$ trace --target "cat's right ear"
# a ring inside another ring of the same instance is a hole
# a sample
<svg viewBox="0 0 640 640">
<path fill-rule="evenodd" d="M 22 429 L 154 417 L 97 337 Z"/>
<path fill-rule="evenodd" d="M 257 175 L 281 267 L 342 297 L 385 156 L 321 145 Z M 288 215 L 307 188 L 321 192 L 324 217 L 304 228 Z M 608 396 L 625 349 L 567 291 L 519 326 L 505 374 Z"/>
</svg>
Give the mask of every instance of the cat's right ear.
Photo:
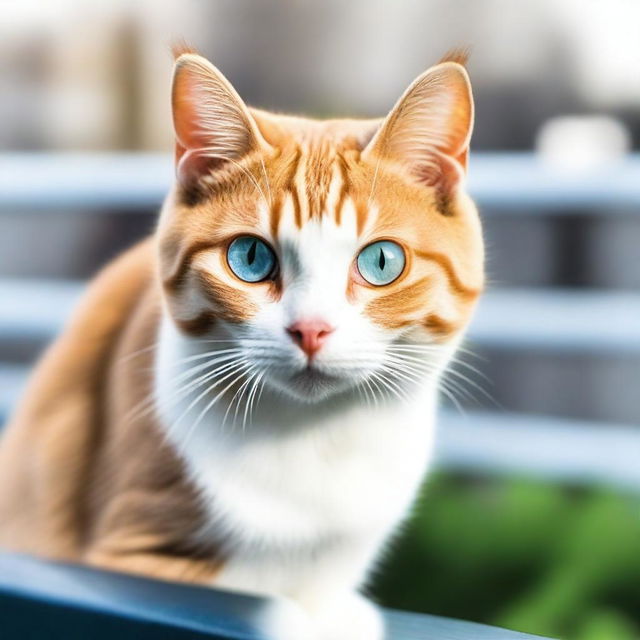
<svg viewBox="0 0 640 640">
<path fill-rule="evenodd" d="M 186 185 L 191 184 L 201 176 L 212 172 L 226 162 L 236 162 L 248 155 L 268 148 L 250 112 L 233 87 L 220 71 L 204 58 L 194 53 L 187 53 L 178 57 L 175 64 L 172 89 L 172 102 L 173 120 L 176 139 L 176 172 L 179 182 Z"/>
<path fill-rule="evenodd" d="M 474 111 L 471 85 L 465 68 L 454 59 L 443 62 L 429 69 L 415 80 L 396 104 L 364 151 L 363 158 L 386 159 L 405 169 L 409 177 L 416 183 L 435 188 L 444 199 L 448 198 L 460 183 L 466 172 L 469 147 L 473 124 Z"/>
</svg>

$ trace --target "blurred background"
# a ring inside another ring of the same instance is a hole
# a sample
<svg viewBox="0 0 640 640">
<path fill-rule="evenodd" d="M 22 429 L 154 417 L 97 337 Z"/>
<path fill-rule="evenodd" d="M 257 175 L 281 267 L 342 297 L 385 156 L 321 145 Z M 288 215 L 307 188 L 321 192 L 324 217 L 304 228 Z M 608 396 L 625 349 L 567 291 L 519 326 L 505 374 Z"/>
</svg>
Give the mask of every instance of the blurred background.
<svg viewBox="0 0 640 640">
<path fill-rule="evenodd" d="M 413 517 L 389 549 L 370 590 L 383 605 L 480 621 L 530 632 L 580 640 L 623 640 L 640 637 L 640 157 L 640 4 L 635 0 L 349 0 L 210 0 L 108 0 L 2 0 L 0 8 L 0 412 L 6 417 L 36 356 L 59 329 L 87 279 L 104 262 L 153 229 L 155 213 L 172 180 L 169 93 L 172 42 L 184 39 L 217 64 L 251 106 L 320 116 L 385 114 L 411 80 L 454 46 L 469 46 L 477 112 L 469 185 L 483 216 L 488 252 L 489 289 L 473 323 L 461 361 L 448 378 L 438 445 L 438 470 L 428 480 Z"/>
</svg>

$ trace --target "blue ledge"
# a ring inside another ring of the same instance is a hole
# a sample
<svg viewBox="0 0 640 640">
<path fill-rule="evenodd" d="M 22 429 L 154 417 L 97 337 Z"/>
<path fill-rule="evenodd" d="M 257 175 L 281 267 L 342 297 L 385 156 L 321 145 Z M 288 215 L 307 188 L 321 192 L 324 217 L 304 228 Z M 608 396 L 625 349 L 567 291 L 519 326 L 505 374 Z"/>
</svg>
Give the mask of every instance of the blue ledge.
<svg viewBox="0 0 640 640">
<path fill-rule="evenodd" d="M 0 554 L 0 636 L 4 640 L 50 640 L 60 638 L 67 640 L 192 640 L 272 640 L 264 629 L 267 621 L 286 620 L 287 608 L 285 604 L 254 597 L 227 593 L 205 588 L 175 584 L 74 566 L 59 564 L 13 554 Z M 389 640 L 526 640 L 538 637 L 471 623 L 431 616 L 390 612 L 389 617 Z"/>
</svg>

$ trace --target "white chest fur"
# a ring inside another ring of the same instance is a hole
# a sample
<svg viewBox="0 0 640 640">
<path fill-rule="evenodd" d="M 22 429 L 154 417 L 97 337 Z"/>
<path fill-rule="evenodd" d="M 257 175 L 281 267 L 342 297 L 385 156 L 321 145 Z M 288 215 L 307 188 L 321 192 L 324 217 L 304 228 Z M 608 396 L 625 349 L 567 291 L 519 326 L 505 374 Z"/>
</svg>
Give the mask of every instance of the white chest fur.
<svg viewBox="0 0 640 640">
<path fill-rule="evenodd" d="M 156 386 L 160 417 L 170 440 L 184 458 L 194 481 L 204 494 L 210 516 L 208 528 L 200 534 L 224 540 L 228 562 L 215 584 L 244 591 L 296 595 L 305 590 L 311 572 L 317 579 L 320 565 L 347 589 L 360 583 L 376 549 L 407 511 L 431 454 L 435 389 L 423 388 L 411 404 L 391 400 L 373 407 L 352 398 L 319 406 L 290 407 L 291 400 L 266 392 L 247 430 L 221 427 L 224 411 L 214 406 L 194 428 L 201 405 L 184 414 L 189 399 L 173 403 L 162 400 L 171 397 L 180 368 L 176 363 L 185 356 L 185 341 L 167 321 L 161 331 Z"/>
</svg>

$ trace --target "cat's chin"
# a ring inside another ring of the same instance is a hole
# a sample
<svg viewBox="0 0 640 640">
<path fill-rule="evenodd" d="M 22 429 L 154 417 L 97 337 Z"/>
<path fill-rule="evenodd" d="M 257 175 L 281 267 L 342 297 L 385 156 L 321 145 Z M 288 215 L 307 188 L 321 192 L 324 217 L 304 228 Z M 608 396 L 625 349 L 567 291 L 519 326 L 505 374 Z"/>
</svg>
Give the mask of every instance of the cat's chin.
<svg viewBox="0 0 640 640">
<path fill-rule="evenodd" d="M 316 403 L 347 390 L 353 386 L 349 378 L 325 372 L 317 368 L 311 367 L 306 367 L 281 380 L 273 381 L 278 388 L 288 396 L 300 402 L 307 403 Z"/>
</svg>

